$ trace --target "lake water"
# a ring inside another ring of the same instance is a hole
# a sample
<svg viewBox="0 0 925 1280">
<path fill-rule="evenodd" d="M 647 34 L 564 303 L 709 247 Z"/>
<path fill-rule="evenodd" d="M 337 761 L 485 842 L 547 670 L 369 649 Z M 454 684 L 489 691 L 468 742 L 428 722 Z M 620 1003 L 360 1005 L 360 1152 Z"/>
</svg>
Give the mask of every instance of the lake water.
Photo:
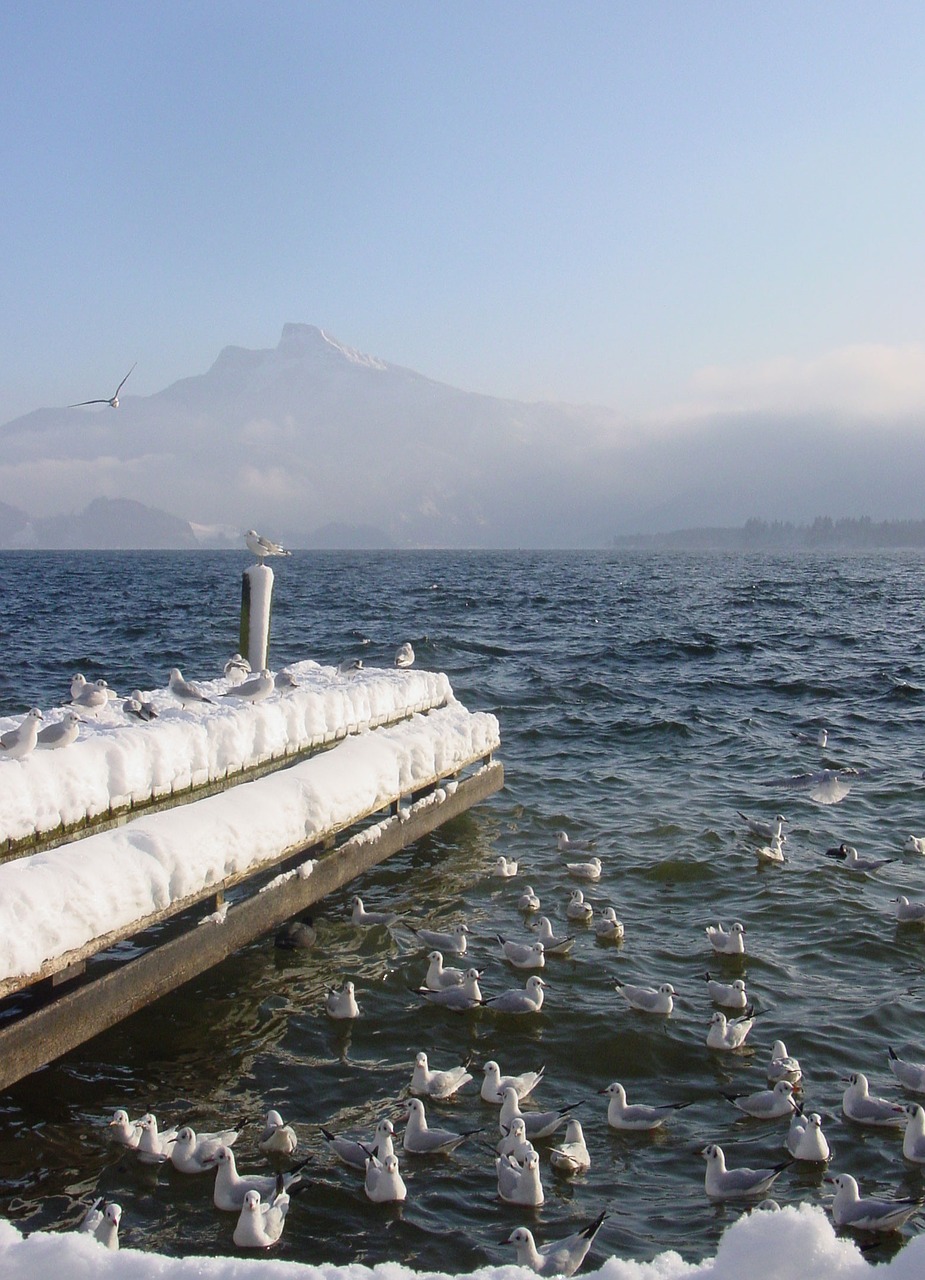
<svg viewBox="0 0 925 1280">
<path fill-rule="evenodd" d="M 840 1116 L 844 1075 L 864 1070 L 875 1093 L 903 1097 L 888 1069 L 887 1046 L 916 1061 L 925 1060 L 925 930 L 894 925 L 892 896 L 925 897 L 925 858 L 901 852 L 905 838 L 925 834 L 923 715 L 925 708 L 925 560 L 916 553 L 835 557 L 430 552 L 299 554 L 277 563 L 271 665 L 303 658 L 387 665 L 401 640 L 412 639 L 419 665 L 446 671 L 464 704 L 500 716 L 505 791 L 326 901 L 318 912 L 319 944 L 312 953 L 280 953 L 270 937 L 0 1097 L 0 1213 L 28 1231 L 74 1220 L 74 1198 L 96 1192 L 122 1203 L 124 1243 L 165 1253 L 231 1253 L 231 1221 L 211 1207 L 211 1181 L 143 1167 L 109 1143 L 106 1122 L 117 1106 L 206 1129 L 275 1106 L 299 1131 L 311 1161 L 311 1189 L 295 1201 L 277 1257 L 328 1263 L 396 1261 L 453 1273 L 512 1259 L 499 1242 L 523 1222 L 543 1238 L 563 1234 L 608 1209 L 592 1257 L 650 1258 L 670 1247 L 692 1260 L 709 1256 L 738 1208 L 713 1207 L 704 1196 L 702 1146 L 720 1141 L 730 1164 L 771 1165 L 784 1158 L 785 1123 L 743 1120 L 723 1095 L 762 1089 L 772 1041 L 781 1037 L 804 1064 L 806 1109 L 821 1112 L 837 1170 L 854 1174 L 868 1191 L 923 1194 L 922 1171 L 903 1161 L 899 1134 L 858 1128 Z M 124 690 L 162 685 L 174 664 L 192 679 L 214 677 L 236 647 L 242 554 L 0 554 L 4 579 L 2 713 L 61 703 L 74 670 Z M 544 1108 L 578 1102 L 593 1166 L 576 1180 L 553 1174 L 542 1144 L 543 1209 L 521 1211 L 499 1202 L 492 1162 L 498 1112 L 478 1099 L 479 1075 L 453 1103 L 427 1108 L 431 1123 L 483 1131 L 447 1159 L 401 1159 L 410 1195 L 402 1209 L 369 1205 L 359 1176 L 332 1162 L 318 1128 L 369 1132 L 381 1114 L 398 1115 L 419 1048 L 438 1066 L 496 1058 L 506 1072 L 547 1065 L 536 1103 Z M 542 1014 L 517 1020 L 482 1010 L 460 1017 L 427 1006 L 410 990 L 424 977 L 424 951 L 407 929 L 356 931 L 347 920 L 352 892 L 418 923 L 468 921 L 486 993 L 522 984 L 525 975 L 500 961 L 495 935 L 528 937 L 515 900 L 528 882 L 558 928 L 571 886 L 554 838 L 558 828 L 596 839 L 605 874 L 588 895 L 597 908 L 611 904 L 626 926 L 624 945 L 606 948 L 581 928 L 571 958 L 548 961 Z M 706 971 L 744 979 L 758 1015 L 746 1052 L 723 1056 L 707 1049 Z M 608 1130 L 601 1088 L 620 1079 L 633 1101 L 691 1101 L 655 1137 Z M 760 868 L 738 812 L 788 818 L 785 865 Z M 616 980 L 675 986 L 678 1001 L 668 1020 L 631 1012 L 615 989 Z M 824 767 L 861 769 L 842 803 L 823 807 L 789 779 Z M 896 860 L 874 876 L 851 876 L 823 853 L 841 840 Z M 774 1187 L 780 1203 L 821 1202 L 822 1169 L 794 1165 Z M 353 978 L 364 1016 L 344 1029 L 320 1012 L 325 988 Z M 745 923 L 748 951 L 743 961 L 715 959 L 703 929 L 716 921 Z M 504 883 L 490 874 L 500 853 L 520 860 L 520 876 Z M 252 1131 L 235 1148 L 244 1169 L 259 1163 Z M 825 753 L 791 735 L 828 727 Z M 900 1235 L 867 1256 L 885 1258 L 903 1243 Z"/>
</svg>

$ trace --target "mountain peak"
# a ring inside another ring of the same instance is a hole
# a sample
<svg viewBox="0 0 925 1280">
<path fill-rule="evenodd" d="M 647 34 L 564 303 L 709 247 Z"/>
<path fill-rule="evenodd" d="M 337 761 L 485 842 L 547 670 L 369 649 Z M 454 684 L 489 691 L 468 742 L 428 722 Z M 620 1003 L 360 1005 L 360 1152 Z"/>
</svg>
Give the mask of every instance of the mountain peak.
<svg viewBox="0 0 925 1280">
<path fill-rule="evenodd" d="M 329 356 L 338 356 L 352 363 L 382 371 L 388 368 L 384 361 L 360 352 L 340 342 L 318 327 L 313 325 L 297 323 L 286 323 L 283 327 L 281 338 L 276 351 L 287 356 L 300 356 L 317 353 Z"/>
</svg>

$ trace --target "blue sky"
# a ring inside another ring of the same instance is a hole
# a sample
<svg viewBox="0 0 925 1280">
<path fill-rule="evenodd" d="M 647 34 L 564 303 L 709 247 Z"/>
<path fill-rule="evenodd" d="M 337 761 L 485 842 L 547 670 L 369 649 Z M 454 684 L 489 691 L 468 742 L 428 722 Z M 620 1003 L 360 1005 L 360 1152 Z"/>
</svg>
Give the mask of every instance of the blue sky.
<svg viewBox="0 0 925 1280">
<path fill-rule="evenodd" d="M 875 403 L 925 403 L 923 183 L 925 144 L 925 9 L 918 3 L 658 2 L 363 0 L 79 3 L 34 1 L 0 7 L 3 288 L 0 422 L 38 407 L 108 394 L 137 359 L 126 393 L 148 394 L 208 366 L 223 345 L 274 347 L 284 321 L 316 323 L 350 345 L 461 387 L 520 398 L 600 402 L 646 422 L 752 398 L 815 403 L 860 377 Z"/>
</svg>

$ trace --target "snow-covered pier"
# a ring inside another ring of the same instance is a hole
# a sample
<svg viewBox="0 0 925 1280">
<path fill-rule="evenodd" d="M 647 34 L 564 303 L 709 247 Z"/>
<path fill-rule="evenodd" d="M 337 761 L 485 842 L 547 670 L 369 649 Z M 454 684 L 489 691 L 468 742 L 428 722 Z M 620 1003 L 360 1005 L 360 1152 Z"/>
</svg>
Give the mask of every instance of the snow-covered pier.
<svg viewBox="0 0 925 1280">
<path fill-rule="evenodd" d="M 225 680 L 201 684 L 211 702 L 184 706 L 165 689 L 145 692 L 159 714 L 145 724 L 126 717 L 119 699 L 102 708 L 73 744 L 57 751 L 36 750 L 23 759 L 0 761 L 0 837 L 6 852 L 0 874 L 0 1087 L 6 1086 L 198 974 L 497 790 L 503 783 L 503 767 L 491 757 L 499 745 L 498 721 L 490 714 L 470 712 L 457 701 L 445 675 L 415 670 L 362 669 L 345 674 L 307 661 L 290 668 L 294 680 L 255 704 L 236 699 Z"/>
</svg>

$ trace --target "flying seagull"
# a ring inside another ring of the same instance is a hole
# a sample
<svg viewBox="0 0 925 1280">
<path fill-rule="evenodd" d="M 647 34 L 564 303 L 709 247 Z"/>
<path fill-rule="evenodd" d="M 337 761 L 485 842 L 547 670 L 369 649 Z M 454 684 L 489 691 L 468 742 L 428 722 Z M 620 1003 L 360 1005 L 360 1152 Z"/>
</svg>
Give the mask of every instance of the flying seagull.
<svg viewBox="0 0 925 1280">
<path fill-rule="evenodd" d="M 131 368 L 119 384 L 112 398 L 94 399 L 67 406 L 70 407 L 80 407 L 93 404 L 107 404 L 114 408 L 119 408 L 119 394 L 128 378 L 138 363 L 136 361 Z"/>
</svg>

